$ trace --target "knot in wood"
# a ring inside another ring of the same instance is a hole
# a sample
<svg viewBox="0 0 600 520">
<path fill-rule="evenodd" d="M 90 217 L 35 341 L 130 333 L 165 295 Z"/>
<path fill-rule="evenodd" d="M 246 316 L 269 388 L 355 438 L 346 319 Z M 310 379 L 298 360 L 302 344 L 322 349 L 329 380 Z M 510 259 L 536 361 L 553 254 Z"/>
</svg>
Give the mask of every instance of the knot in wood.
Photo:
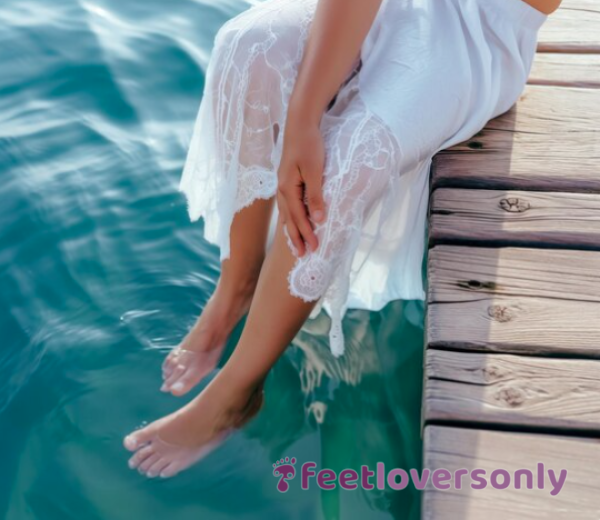
<svg viewBox="0 0 600 520">
<path fill-rule="evenodd" d="M 525 200 L 514 197 L 500 199 L 499 206 L 505 211 L 510 212 L 523 212 L 527 211 L 531 207 L 529 202 Z"/>
<path fill-rule="evenodd" d="M 496 395 L 496 399 L 503 402 L 507 404 L 511 407 L 517 407 L 522 405 L 525 401 L 526 397 L 523 391 L 517 388 L 511 387 L 506 387 L 499 391 Z"/>
<path fill-rule="evenodd" d="M 488 315 L 496 321 L 501 322 L 508 322 L 514 318 L 514 311 L 509 307 L 505 305 L 495 304 L 488 307 Z"/>
<path fill-rule="evenodd" d="M 472 141 L 468 143 L 468 147 L 471 149 L 478 150 L 483 149 L 483 143 L 479 141 Z"/>
<path fill-rule="evenodd" d="M 459 280 L 457 283 L 458 287 L 470 290 L 489 290 L 494 291 L 497 287 L 496 283 L 492 281 L 483 281 L 477 280 L 471 279 L 473 280 Z"/>
<path fill-rule="evenodd" d="M 500 380 L 504 374 L 502 370 L 499 366 L 495 365 L 492 363 L 482 368 L 483 375 L 486 382 L 492 382 Z"/>
</svg>

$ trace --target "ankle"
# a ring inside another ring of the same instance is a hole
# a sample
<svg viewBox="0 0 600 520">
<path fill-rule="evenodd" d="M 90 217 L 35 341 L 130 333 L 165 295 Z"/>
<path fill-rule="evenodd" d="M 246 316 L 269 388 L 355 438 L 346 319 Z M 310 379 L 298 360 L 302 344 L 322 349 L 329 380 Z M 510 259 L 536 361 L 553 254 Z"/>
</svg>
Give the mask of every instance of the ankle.
<svg viewBox="0 0 600 520">
<path fill-rule="evenodd" d="M 235 350 L 231 357 L 221 370 L 215 379 L 216 384 L 223 387 L 219 391 L 237 400 L 246 398 L 256 392 L 264 388 L 266 377 L 264 373 L 255 371 L 250 367 L 240 366 L 236 359 L 232 360 L 235 356 Z"/>
</svg>

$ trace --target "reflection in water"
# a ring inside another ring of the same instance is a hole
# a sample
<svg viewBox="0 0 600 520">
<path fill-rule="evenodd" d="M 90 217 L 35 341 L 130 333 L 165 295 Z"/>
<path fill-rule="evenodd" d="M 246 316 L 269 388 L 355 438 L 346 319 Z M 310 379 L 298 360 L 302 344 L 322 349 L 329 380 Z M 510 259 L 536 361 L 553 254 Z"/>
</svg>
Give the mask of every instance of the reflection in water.
<svg viewBox="0 0 600 520">
<path fill-rule="evenodd" d="M 193 469 L 170 481 L 148 481 L 128 469 L 120 438 L 131 428 L 170 412 L 186 401 L 160 393 L 160 365 L 166 352 L 182 338 L 213 291 L 219 270 L 218 251 L 202 240 L 202 225 L 191 224 L 176 188 L 203 85 L 203 74 L 217 28 L 246 5 L 240 0 L 119 2 L 115 0 L 58 0 L 54 2 L 6 0 L 0 5 L 0 170 L 0 462 L 0 517 L 9 520 L 133 520 L 150 518 L 195 519 L 418 519 L 418 495 L 412 487 L 402 492 L 301 489 L 297 476 L 286 494 L 278 493 L 271 463 L 285 455 L 337 470 L 384 462 L 387 467 L 419 467 L 423 324 L 423 302 L 394 302 L 379 313 L 350 311 L 346 320 L 347 353 L 335 360 L 327 349 L 328 317 L 324 314 L 307 324 L 267 379 L 265 407 L 258 418 Z M 239 326 L 227 347 L 230 353 L 240 332 Z"/>
<path fill-rule="evenodd" d="M 252 429 L 254 436 L 271 449 L 273 460 L 282 454 L 296 455 L 289 450 L 298 440 L 299 424 L 306 430 L 318 432 L 322 457 L 316 461 L 320 469 L 327 467 L 337 472 L 350 467 L 359 472 L 361 464 L 374 468 L 378 462 L 384 462 L 387 468 L 420 468 L 421 447 L 419 429 L 423 324 L 423 303 L 396 301 L 377 314 L 351 310 L 345 324 L 348 341 L 344 357 L 334 358 L 327 349 L 328 319 L 323 313 L 315 320 L 309 321 L 297 338 L 290 352 L 276 368 L 266 389 L 268 393 L 265 410 Z M 417 517 L 419 496 L 413 491 L 397 492 L 376 490 L 359 491 L 370 508 L 391 511 L 399 518 Z M 339 518 L 342 499 L 337 492 L 327 491 L 323 497 L 325 518 Z M 282 395 L 278 391 L 285 386 L 289 391 Z"/>
</svg>

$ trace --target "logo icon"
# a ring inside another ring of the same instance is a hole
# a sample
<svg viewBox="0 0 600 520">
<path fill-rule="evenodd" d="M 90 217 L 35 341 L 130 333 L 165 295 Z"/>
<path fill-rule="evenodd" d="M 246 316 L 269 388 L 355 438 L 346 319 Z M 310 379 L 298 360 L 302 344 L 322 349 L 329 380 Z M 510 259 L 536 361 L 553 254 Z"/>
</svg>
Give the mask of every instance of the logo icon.
<svg viewBox="0 0 600 520">
<path fill-rule="evenodd" d="M 294 465 L 296 461 L 295 457 L 290 460 L 289 456 L 284 459 L 277 460 L 273 465 L 274 469 L 272 474 L 277 477 L 278 476 L 280 477 L 277 486 L 277 490 L 283 493 L 288 491 L 289 485 L 287 481 L 293 479 L 295 476 L 295 470 Z"/>
</svg>

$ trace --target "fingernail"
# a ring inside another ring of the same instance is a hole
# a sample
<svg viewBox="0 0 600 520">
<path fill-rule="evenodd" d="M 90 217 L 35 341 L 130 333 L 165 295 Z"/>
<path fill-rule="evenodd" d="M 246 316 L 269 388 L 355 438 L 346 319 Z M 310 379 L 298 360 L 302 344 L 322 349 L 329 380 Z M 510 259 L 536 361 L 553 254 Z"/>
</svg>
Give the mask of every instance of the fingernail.
<svg viewBox="0 0 600 520">
<path fill-rule="evenodd" d="M 316 210 L 313 214 L 313 220 L 317 221 L 315 222 L 319 222 L 323 219 L 324 215 L 323 211 L 319 210 Z"/>
<path fill-rule="evenodd" d="M 173 384 L 171 388 L 173 390 L 177 391 L 182 390 L 184 386 L 183 383 L 179 382 L 178 382 L 174 384 Z"/>
</svg>

